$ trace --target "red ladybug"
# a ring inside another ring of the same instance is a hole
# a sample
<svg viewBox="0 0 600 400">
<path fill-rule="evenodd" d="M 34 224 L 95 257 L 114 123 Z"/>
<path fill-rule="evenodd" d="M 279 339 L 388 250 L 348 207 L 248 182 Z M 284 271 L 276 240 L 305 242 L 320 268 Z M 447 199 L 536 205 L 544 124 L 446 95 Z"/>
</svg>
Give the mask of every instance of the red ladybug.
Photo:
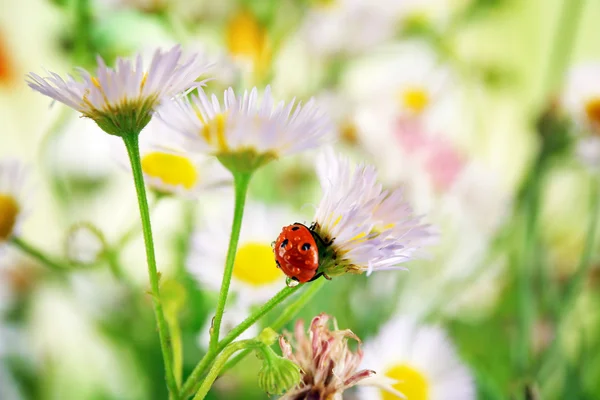
<svg viewBox="0 0 600 400">
<path fill-rule="evenodd" d="M 284 227 L 274 244 L 275 259 L 278 267 L 291 279 L 301 282 L 308 282 L 317 278 L 322 274 L 316 274 L 319 266 L 319 250 L 311 229 L 300 223 L 295 224 Z"/>
</svg>

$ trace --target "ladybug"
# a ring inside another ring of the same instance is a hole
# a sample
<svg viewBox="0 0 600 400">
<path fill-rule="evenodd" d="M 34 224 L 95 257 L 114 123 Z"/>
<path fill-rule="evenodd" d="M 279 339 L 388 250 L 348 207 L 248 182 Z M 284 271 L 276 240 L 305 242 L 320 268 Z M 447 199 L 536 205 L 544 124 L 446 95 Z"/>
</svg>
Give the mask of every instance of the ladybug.
<svg viewBox="0 0 600 400">
<path fill-rule="evenodd" d="M 284 228 L 274 243 L 274 249 L 276 264 L 289 278 L 302 283 L 309 282 L 318 278 L 324 274 L 318 273 L 319 263 L 319 250 L 316 239 L 323 242 L 316 232 L 314 232 L 313 227 L 309 228 L 301 223 L 295 223 Z"/>
</svg>

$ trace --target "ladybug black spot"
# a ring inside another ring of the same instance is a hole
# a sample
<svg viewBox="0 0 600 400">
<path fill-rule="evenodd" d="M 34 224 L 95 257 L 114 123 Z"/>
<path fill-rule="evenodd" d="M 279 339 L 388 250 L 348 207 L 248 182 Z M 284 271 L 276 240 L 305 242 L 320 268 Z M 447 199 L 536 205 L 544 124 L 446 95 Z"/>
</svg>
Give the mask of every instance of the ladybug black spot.
<svg viewBox="0 0 600 400">
<path fill-rule="evenodd" d="M 284 239 L 281 244 L 281 248 L 285 248 L 286 247 L 288 243 L 288 239 Z"/>
<path fill-rule="evenodd" d="M 294 231 L 298 231 L 296 230 L 301 229 L 297 226 L 295 226 L 290 230 Z"/>
<path fill-rule="evenodd" d="M 310 243 L 304 243 L 301 248 L 304 251 L 308 251 L 311 247 Z"/>
</svg>

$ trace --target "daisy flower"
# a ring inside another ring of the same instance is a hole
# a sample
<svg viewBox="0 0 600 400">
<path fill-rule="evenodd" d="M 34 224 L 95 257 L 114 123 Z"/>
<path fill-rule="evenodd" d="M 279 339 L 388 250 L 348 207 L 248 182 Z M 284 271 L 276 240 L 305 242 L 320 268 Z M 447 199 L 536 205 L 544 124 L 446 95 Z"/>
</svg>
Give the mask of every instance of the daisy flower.
<svg viewBox="0 0 600 400">
<path fill-rule="evenodd" d="M 572 68 L 567 77 L 567 81 L 561 101 L 564 108 L 569 114 L 579 129 L 583 132 L 591 134 L 580 137 L 576 146 L 576 152 L 583 163 L 592 167 L 597 167 L 600 163 L 600 81 L 599 77 L 600 69 L 600 63 L 589 63 Z"/>
<path fill-rule="evenodd" d="M 433 237 L 429 226 L 421 223 L 421 218 L 414 215 L 411 206 L 404 200 L 402 190 L 387 191 L 378 182 L 375 168 L 364 164 L 352 165 L 348 159 L 334 155 L 332 151 L 328 151 L 317 160 L 317 169 L 323 193 L 323 197 L 316 211 L 314 230 L 324 243 L 329 243 L 333 253 L 329 261 L 322 261 L 322 272 L 329 276 L 334 276 L 349 272 L 354 273 L 371 272 L 377 270 L 404 269 L 398 265 L 413 258 L 418 249 L 430 242 Z"/>
<path fill-rule="evenodd" d="M 262 304 L 276 294 L 285 284 L 285 275 L 277 268 L 273 255 L 271 244 L 278 232 L 278 228 L 290 220 L 290 213 L 283 209 L 250 202 L 245 209 L 238 248 L 236 255 L 231 284 L 231 291 L 237 294 L 238 301 L 247 306 L 254 304 Z M 221 213 L 207 223 L 193 235 L 192 248 L 187 260 L 187 267 L 190 272 L 198 281 L 201 286 L 216 291 L 220 289 L 226 257 L 226 253 L 232 216 Z"/>
<path fill-rule="evenodd" d="M 219 163 L 201 154 L 192 154 L 186 150 L 186 140 L 157 119 L 150 122 L 144 129 L 139 141 L 140 147 L 141 166 L 146 186 L 151 189 L 161 194 L 178 195 L 191 198 L 195 198 L 203 191 L 223 185 L 231 181 L 230 175 Z M 120 162 L 125 168 L 130 168 L 127 159 L 127 155 L 120 146 L 116 147 L 121 155 Z"/>
<path fill-rule="evenodd" d="M 303 25 L 300 30 L 301 35 L 312 52 L 325 56 L 346 55 L 355 55 L 369 50 L 374 46 L 394 36 L 396 25 L 396 19 L 395 6 L 398 2 L 387 0 L 366 1 L 362 0 L 340 0 L 336 1 L 317 2 L 317 4 L 309 9 Z"/>
<path fill-rule="evenodd" d="M 284 400 L 303 399 L 324 399 L 341 400 L 344 391 L 356 385 L 372 385 L 399 395 L 391 386 L 392 380 L 375 378 L 375 371 L 367 369 L 359 370 L 363 355 L 360 344 L 360 339 L 350 330 L 338 330 L 336 321 L 333 320 L 334 330 L 329 329 L 332 318 L 325 314 L 321 314 L 312 320 L 307 334 L 304 329 L 304 322 L 300 319 L 296 324 L 294 334 L 285 331 L 285 335 L 280 337 L 279 343 L 284 357 L 296 363 L 301 369 L 302 378 L 301 383 L 280 398 Z M 348 343 L 349 339 L 356 341 L 359 345 L 356 351 L 351 350 Z"/>
<path fill-rule="evenodd" d="M 410 319 L 404 318 L 396 318 L 385 325 L 381 330 L 378 336 L 366 342 L 364 347 L 365 355 L 361 367 L 366 368 L 376 368 L 381 373 L 397 382 L 392 387 L 404 395 L 407 400 L 435 400 L 439 399 L 450 400 L 467 400 L 476 398 L 475 386 L 468 368 L 461 363 L 452 345 L 441 328 L 426 326 L 419 326 Z M 378 389 L 367 387 L 359 387 L 360 399 L 369 400 L 390 400 L 403 398 Z"/>
<path fill-rule="evenodd" d="M 222 105 L 214 94 L 210 99 L 201 89 L 198 95 L 192 95 L 190 99 L 182 98 L 168 104 L 159 110 L 159 117 L 168 125 L 189 138 L 189 148 L 199 152 L 214 154 L 230 171 L 250 172 L 271 160 L 290 154 L 313 148 L 320 144 L 329 127 L 329 122 L 316 106 L 312 99 L 304 105 L 298 104 L 293 100 L 289 103 L 281 102 L 275 104 L 268 85 L 260 101 L 256 87 L 251 92 L 245 91 L 242 96 L 236 96 L 231 88 L 225 91 Z"/>
<path fill-rule="evenodd" d="M 452 74 L 449 67 L 440 62 L 438 54 L 427 44 L 417 39 L 399 44 L 393 44 L 381 49 L 350 70 L 349 75 L 350 82 L 354 81 L 353 86 L 348 88 L 353 98 L 363 98 L 366 104 L 372 103 L 372 107 L 366 107 L 364 112 L 377 112 L 381 115 L 391 115 L 396 118 L 421 117 L 427 117 L 433 119 L 439 118 L 440 113 L 448 109 L 443 107 L 449 103 L 457 103 L 456 94 L 452 82 Z M 373 77 L 368 84 L 362 80 L 355 80 L 359 76 L 363 76 L 367 74 Z"/>
<path fill-rule="evenodd" d="M 80 81 L 71 76 L 66 81 L 54 72 L 49 77 L 43 78 L 33 73 L 28 74 L 28 84 L 32 89 L 63 103 L 79 112 L 84 116 L 92 119 L 107 133 L 118 136 L 137 134 L 148 124 L 156 107 L 166 98 L 170 98 L 192 87 L 202 85 L 194 81 L 202 74 L 206 72 L 208 65 L 204 59 L 195 55 L 182 61 L 182 50 L 178 45 L 167 51 L 156 50 L 149 66 L 144 68 L 142 56 L 137 56 L 135 62 L 121 58 L 117 59 L 116 68 L 109 68 L 99 56 L 97 61 L 99 65 L 94 76 L 84 69 L 78 69 Z"/>
<path fill-rule="evenodd" d="M 2 160 L 0 163 L 0 247 L 13 236 L 19 233 L 20 228 L 25 209 L 23 187 L 26 176 L 26 172 L 24 167 L 20 162 L 13 160 Z"/>
</svg>

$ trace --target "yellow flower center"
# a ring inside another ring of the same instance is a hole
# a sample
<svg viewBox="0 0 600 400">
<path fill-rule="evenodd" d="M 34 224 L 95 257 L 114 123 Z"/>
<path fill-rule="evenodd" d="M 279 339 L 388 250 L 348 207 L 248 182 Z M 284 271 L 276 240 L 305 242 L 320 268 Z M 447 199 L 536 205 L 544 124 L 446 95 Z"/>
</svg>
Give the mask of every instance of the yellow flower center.
<svg viewBox="0 0 600 400">
<path fill-rule="evenodd" d="M 218 147 L 219 152 L 227 152 L 228 148 L 225 131 L 226 125 L 226 115 L 222 113 L 216 115 L 213 119 L 204 123 L 201 133 L 206 142 L 214 146 Z M 197 109 L 197 114 L 201 121 L 205 121 L 201 115 Z"/>
<path fill-rule="evenodd" d="M 418 114 L 424 111 L 430 103 L 430 97 L 426 89 L 422 87 L 411 87 L 406 89 L 400 93 L 400 101 L 402 105 L 413 113 Z"/>
<path fill-rule="evenodd" d="M 429 397 L 429 385 L 427 380 L 423 374 L 419 371 L 406 364 L 399 364 L 387 370 L 385 374 L 387 376 L 398 381 L 393 387 L 406 396 L 406 400 L 427 400 Z M 397 400 L 399 397 L 382 390 L 382 396 L 383 400 Z"/>
<path fill-rule="evenodd" d="M 273 283 L 282 277 L 282 272 L 276 266 L 272 249 L 270 244 L 255 242 L 249 242 L 242 245 L 237 252 L 234 267 L 233 276 L 238 280 L 250 285 L 257 286 L 265 285 Z"/>
<path fill-rule="evenodd" d="M 262 26 L 254 15 L 247 11 L 240 12 L 231 19 L 227 27 L 226 37 L 227 47 L 232 55 L 243 57 L 250 59 L 253 63 L 257 72 L 264 71 L 269 63 L 271 54 L 269 40 L 266 29 Z"/>
<path fill-rule="evenodd" d="M 600 125 L 600 97 L 595 97 L 597 98 L 593 98 L 586 102 L 585 107 L 585 112 L 588 119 L 595 125 Z"/>
<path fill-rule="evenodd" d="M 143 172 L 150 177 L 157 178 L 167 185 L 182 186 L 187 189 L 192 188 L 196 183 L 198 179 L 198 173 L 192 162 L 187 158 L 183 156 L 160 152 L 150 152 L 142 157 L 141 163 Z"/>
<path fill-rule="evenodd" d="M 0 242 L 8 239 L 12 233 L 19 213 L 19 206 L 16 200 L 11 195 L 5 194 L 0 194 Z"/>
</svg>

